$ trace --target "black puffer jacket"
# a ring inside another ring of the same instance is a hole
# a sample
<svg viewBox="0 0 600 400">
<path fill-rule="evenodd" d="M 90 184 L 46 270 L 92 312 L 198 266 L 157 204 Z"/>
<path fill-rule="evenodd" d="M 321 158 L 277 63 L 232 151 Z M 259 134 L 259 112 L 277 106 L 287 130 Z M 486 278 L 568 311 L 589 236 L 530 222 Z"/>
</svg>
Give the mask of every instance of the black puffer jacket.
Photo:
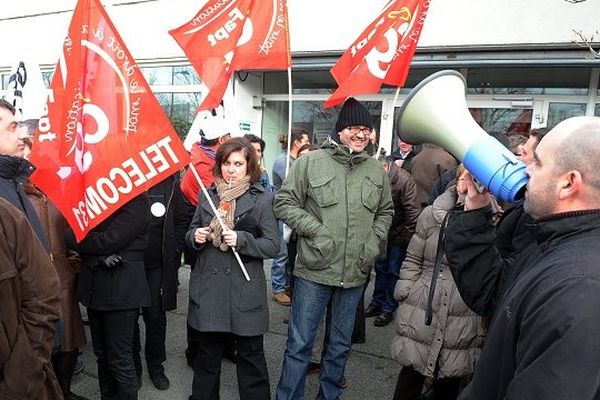
<svg viewBox="0 0 600 400">
<path fill-rule="evenodd" d="M 37 236 L 43 244 L 47 251 L 49 249 L 48 240 L 41 223 L 33 207 L 24 191 L 24 185 L 27 181 L 29 177 L 34 171 L 35 167 L 30 163 L 26 159 L 14 156 L 0 155 L 0 196 L 11 203 L 11 204 L 24 213 L 32 226 Z"/>
<path fill-rule="evenodd" d="M 600 394 L 600 348 L 597 343 L 600 332 L 600 319 L 597 314 L 600 309 L 600 246 L 600 210 L 560 214 L 528 226 L 538 244 L 516 256 L 513 267 L 520 273 L 505 282 L 506 291 L 498 303 L 472 382 L 461 395 L 460 399 L 542 399 L 587 400 L 598 399 Z M 494 239 L 494 232 L 492 227 L 485 235 L 482 229 L 476 241 L 463 241 L 462 249 L 455 240 L 453 248 L 456 253 L 471 257 L 490 248 Z"/>
</svg>

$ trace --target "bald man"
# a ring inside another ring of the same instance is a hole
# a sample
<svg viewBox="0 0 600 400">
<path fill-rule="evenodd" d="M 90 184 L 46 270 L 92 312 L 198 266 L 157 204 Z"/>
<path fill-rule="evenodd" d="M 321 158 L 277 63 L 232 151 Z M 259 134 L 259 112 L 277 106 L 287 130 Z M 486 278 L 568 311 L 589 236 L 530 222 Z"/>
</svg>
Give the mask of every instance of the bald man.
<svg viewBox="0 0 600 400">
<path fill-rule="evenodd" d="M 534 161 L 526 169 L 529 178 L 524 209 L 534 218 L 530 229 L 538 244 L 534 250 L 537 254 L 514 260 L 516 265 L 525 262 L 501 299 L 493 318 L 472 382 L 461 395 L 460 399 L 492 400 L 497 399 L 598 399 L 600 395 L 600 313 L 600 162 L 600 117 L 575 117 L 562 122 L 549 132 L 540 142 L 533 154 Z M 467 184 L 468 194 L 464 214 L 480 212 L 481 200 L 472 184 Z M 493 246 L 493 232 L 486 236 L 482 231 L 476 247 L 487 241 L 489 246 Z"/>
</svg>

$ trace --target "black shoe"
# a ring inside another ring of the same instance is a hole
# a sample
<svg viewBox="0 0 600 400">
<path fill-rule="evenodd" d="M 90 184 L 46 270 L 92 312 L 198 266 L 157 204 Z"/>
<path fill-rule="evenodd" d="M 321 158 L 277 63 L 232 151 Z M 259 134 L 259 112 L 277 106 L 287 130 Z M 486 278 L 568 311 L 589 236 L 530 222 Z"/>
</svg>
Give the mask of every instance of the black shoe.
<svg viewBox="0 0 600 400">
<path fill-rule="evenodd" d="M 381 308 L 378 306 L 371 304 L 365 309 L 365 317 L 368 318 L 378 316 L 381 312 Z"/>
<path fill-rule="evenodd" d="M 311 374 L 318 374 L 320 371 L 320 367 L 321 367 L 320 363 L 313 362 L 311 361 L 308 366 L 308 371 L 306 372 L 310 375 Z"/>
<path fill-rule="evenodd" d="M 373 322 L 374 326 L 381 327 L 388 325 L 393 319 L 393 314 L 388 312 L 382 312 Z"/>
<path fill-rule="evenodd" d="M 150 374 L 149 373 L 151 381 L 158 390 L 165 390 L 169 388 L 170 386 L 170 382 L 164 372 L 159 372 Z"/>
</svg>

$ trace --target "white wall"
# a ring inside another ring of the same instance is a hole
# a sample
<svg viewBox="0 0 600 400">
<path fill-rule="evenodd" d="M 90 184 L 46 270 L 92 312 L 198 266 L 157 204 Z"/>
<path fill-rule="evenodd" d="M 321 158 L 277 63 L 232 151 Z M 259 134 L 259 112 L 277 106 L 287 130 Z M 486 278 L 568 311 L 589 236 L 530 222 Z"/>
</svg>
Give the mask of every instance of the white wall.
<svg viewBox="0 0 600 400">
<path fill-rule="evenodd" d="M 570 43 L 574 36 L 572 29 L 580 29 L 591 34 L 600 27 L 600 22 L 594 16 L 600 16 L 600 0 L 591 0 L 578 4 L 572 4 L 562 0 L 433 0 L 419 46 L 424 47 L 509 44 L 517 47 L 524 44 L 555 43 Z M 289 0 L 292 52 L 306 52 L 345 49 L 379 12 L 387 0 Z M 77 0 L 21 0 L 1 9 L 0 34 L 13 40 L 4 40 L 0 69 L 7 69 L 22 52 L 34 54 L 40 64 L 51 65 L 56 63 L 72 12 L 61 12 L 74 9 Z M 159 58 L 184 58 L 184 54 L 167 32 L 175 28 L 192 18 L 199 9 L 202 0 L 160 0 L 122 6 L 117 5 L 124 0 L 106 0 L 104 4 L 115 4 L 108 7 L 108 12 L 131 52 L 138 61 Z M 41 14 L 27 18 L 18 17 Z"/>
</svg>

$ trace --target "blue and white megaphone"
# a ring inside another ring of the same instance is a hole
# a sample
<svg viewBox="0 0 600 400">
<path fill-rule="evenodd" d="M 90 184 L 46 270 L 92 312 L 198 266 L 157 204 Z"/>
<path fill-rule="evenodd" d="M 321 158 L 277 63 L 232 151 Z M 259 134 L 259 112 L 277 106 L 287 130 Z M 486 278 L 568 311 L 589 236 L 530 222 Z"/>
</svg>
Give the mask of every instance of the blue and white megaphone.
<svg viewBox="0 0 600 400">
<path fill-rule="evenodd" d="M 443 147 L 461 161 L 476 179 L 498 198 L 505 201 L 514 202 L 523 197 L 528 178 L 525 172 L 526 165 L 496 139 L 486 133 L 472 117 L 467 107 L 465 94 L 466 80 L 460 73 L 450 70 L 444 70 L 433 74 L 421 82 L 412 90 L 403 104 L 396 122 L 396 132 L 403 141 L 413 144 L 431 143 Z"/>
</svg>

